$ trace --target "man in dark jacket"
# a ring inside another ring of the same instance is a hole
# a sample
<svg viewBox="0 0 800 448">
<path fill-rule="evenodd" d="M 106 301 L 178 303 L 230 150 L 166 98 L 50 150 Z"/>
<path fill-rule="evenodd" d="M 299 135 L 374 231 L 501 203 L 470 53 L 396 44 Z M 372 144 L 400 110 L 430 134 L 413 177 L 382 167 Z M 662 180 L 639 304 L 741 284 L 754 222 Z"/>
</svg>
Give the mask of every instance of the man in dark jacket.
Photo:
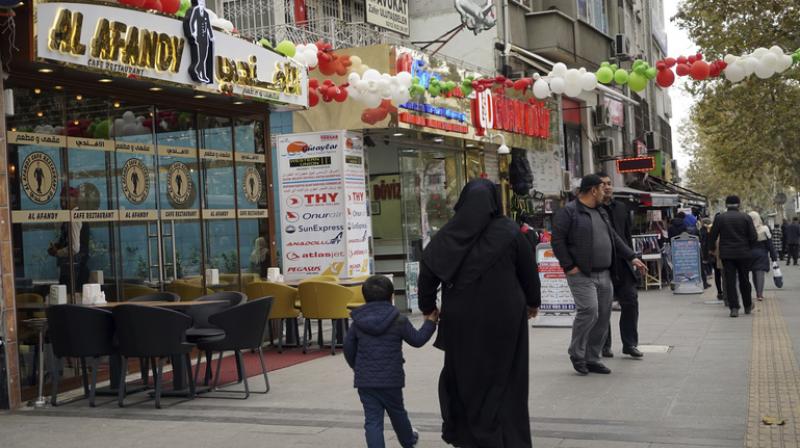
<svg viewBox="0 0 800 448">
<path fill-rule="evenodd" d="M 798 252 L 800 252 L 800 223 L 797 216 L 795 216 L 790 224 L 787 224 L 784 236 L 787 248 L 787 266 L 791 264 L 794 259 L 794 266 L 798 265 Z"/>
<path fill-rule="evenodd" d="M 747 215 L 739 211 L 740 201 L 738 196 L 733 195 L 726 198 L 726 206 L 728 211 L 717 216 L 712 227 L 710 241 L 716 241 L 719 237 L 719 255 L 723 263 L 726 299 L 730 308 L 730 317 L 738 317 L 739 301 L 736 290 L 737 278 L 744 308 L 745 314 L 750 314 L 752 308 L 751 285 L 748 274 L 751 261 L 751 249 L 758 239 L 752 219 Z"/>
<path fill-rule="evenodd" d="M 364 409 L 366 441 L 369 448 L 381 448 L 385 446 L 383 429 L 384 414 L 388 413 L 399 442 L 404 448 L 413 447 L 417 444 L 418 434 L 412 428 L 404 406 L 402 390 L 405 384 L 403 365 L 402 342 L 406 342 L 415 347 L 422 347 L 434 334 L 439 313 L 435 310 L 427 317 L 421 329 L 417 331 L 406 317 L 401 315 L 392 303 L 394 286 L 388 278 L 376 275 L 367 279 L 362 288 L 366 304 L 352 312 L 353 327 L 347 335 L 344 347 L 346 361 L 354 371 L 354 385 L 357 389 Z"/>
<path fill-rule="evenodd" d="M 628 260 L 617 257 L 616 264 L 623 267 L 617 270 L 617 278 L 613 281 L 614 295 L 620 306 L 621 311 L 619 323 L 620 335 L 623 345 L 622 352 L 636 358 L 640 358 L 644 355 L 637 349 L 638 343 L 638 319 L 639 313 L 636 271 Z M 604 192 L 603 207 L 610 219 L 610 223 L 614 230 L 629 247 L 632 242 L 631 217 L 628 207 L 625 203 L 613 198 L 613 186 L 610 176 L 602 171 L 597 173 L 603 182 Z M 602 352 L 604 357 L 614 357 L 611 350 L 612 340 L 611 326 L 609 321 L 609 329 Z"/>
<path fill-rule="evenodd" d="M 609 325 L 613 292 L 612 277 L 617 278 L 617 269 L 627 269 L 627 266 L 619 266 L 617 260 L 629 260 L 640 270 L 646 270 L 644 263 L 635 257 L 635 253 L 611 227 L 606 211 L 600 206 L 605 195 L 602 179 L 592 173 L 581 180 L 578 199 L 570 202 L 556 214 L 553 224 L 552 248 L 566 274 L 568 283 L 576 304 L 577 313 L 574 322 L 569 353 L 574 369 L 583 376 L 590 372 L 607 374 L 612 371 L 600 362 L 601 351 Z"/>
<path fill-rule="evenodd" d="M 688 231 L 685 221 L 686 216 L 684 212 L 678 212 L 672 220 L 668 229 L 668 237 L 670 240 L 674 237 Z"/>
</svg>

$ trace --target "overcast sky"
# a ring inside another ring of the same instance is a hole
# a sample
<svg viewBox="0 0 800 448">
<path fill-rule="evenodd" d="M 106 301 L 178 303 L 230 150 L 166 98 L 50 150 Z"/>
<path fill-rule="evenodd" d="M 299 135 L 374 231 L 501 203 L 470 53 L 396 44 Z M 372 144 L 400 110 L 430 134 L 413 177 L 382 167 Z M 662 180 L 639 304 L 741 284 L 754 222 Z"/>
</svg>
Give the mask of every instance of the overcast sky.
<svg viewBox="0 0 800 448">
<path fill-rule="evenodd" d="M 674 85 L 668 89 L 671 98 L 673 115 L 671 120 L 673 153 L 673 157 L 678 160 L 681 177 L 685 179 L 685 175 L 690 159 L 681 145 L 678 132 L 682 122 L 688 118 L 694 98 L 683 88 L 688 77 L 678 77 Z M 698 48 L 688 36 L 686 32 L 678 28 L 676 24 L 669 19 L 677 13 L 678 5 L 683 1 L 673 0 L 664 0 L 664 7 L 666 26 L 668 37 L 668 56 L 675 57 L 683 55 L 697 54 Z"/>
</svg>

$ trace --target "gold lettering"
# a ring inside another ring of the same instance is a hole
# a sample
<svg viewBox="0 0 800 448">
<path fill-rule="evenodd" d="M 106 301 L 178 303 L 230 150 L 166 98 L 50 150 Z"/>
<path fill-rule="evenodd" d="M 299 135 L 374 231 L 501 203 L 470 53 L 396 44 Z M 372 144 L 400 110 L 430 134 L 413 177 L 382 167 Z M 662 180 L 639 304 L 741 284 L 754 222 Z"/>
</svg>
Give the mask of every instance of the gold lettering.
<svg viewBox="0 0 800 448">
<path fill-rule="evenodd" d="M 217 63 L 216 65 L 217 77 L 220 82 L 234 82 L 236 79 L 236 70 L 235 65 L 232 61 L 227 58 L 223 56 L 217 56 Z"/>
<path fill-rule="evenodd" d="M 172 44 L 173 58 L 173 62 L 169 70 L 176 74 L 180 69 L 183 52 L 185 41 L 183 38 L 173 36 L 171 40 Z"/>
<path fill-rule="evenodd" d="M 77 55 L 84 55 L 86 51 L 86 46 L 80 42 L 80 40 L 82 29 L 83 14 L 79 12 L 75 12 L 73 16 L 72 28 L 70 38 L 71 50 L 72 54 Z"/>
<path fill-rule="evenodd" d="M 236 64 L 236 71 L 237 77 L 240 83 L 241 84 L 250 85 L 251 83 L 250 72 L 250 68 L 248 63 L 244 61 L 236 61 L 235 66 Z"/>
<path fill-rule="evenodd" d="M 70 44 L 69 36 L 72 32 L 71 28 L 72 22 L 72 14 L 70 10 L 62 8 L 58 12 L 55 20 L 53 26 L 50 31 L 48 45 L 52 51 L 68 52 Z"/>
<path fill-rule="evenodd" d="M 172 48 L 170 38 L 167 34 L 163 33 L 158 35 L 156 65 L 156 69 L 159 71 L 165 71 L 169 70 L 173 62 Z"/>
<path fill-rule="evenodd" d="M 250 70 L 249 75 L 248 77 L 253 80 L 257 80 L 257 58 L 254 54 L 249 57 L 249 64 Z"/>
<path fill-rule="evenodd" d="M 111 52 L 110 33 L 110 28 L 109 21 L 104 18 L 99 20 L 98 20 L 94 36 L 91 42 L 91 56 L 95 58 L 108 59 Z"/>
<path fill-rule="evenodd" d="M 137 27 L 131 25 L 128 29 L 124 47 L 121 51 L 121 63 L 135 66 L 138 65 L 140 52 L 139 43 L 139 31 Z"/>
<path fill-rule="evenodd" d="M 111 23 L 110 49 L 109 60 L 116 60 L 119 58 L 120 50 L 125 48 L 125 44 L 124 36 L 127 29 L 127 25 L 117 21 Z"/>
<path fill-rule="evenodd" d="M 140 41 L 140 50 L 138 64 L 140 67 L 153 69 L 155 68 L 157 57 L 158 33 L 145 30 L 142 29 Z"/>
</svg>

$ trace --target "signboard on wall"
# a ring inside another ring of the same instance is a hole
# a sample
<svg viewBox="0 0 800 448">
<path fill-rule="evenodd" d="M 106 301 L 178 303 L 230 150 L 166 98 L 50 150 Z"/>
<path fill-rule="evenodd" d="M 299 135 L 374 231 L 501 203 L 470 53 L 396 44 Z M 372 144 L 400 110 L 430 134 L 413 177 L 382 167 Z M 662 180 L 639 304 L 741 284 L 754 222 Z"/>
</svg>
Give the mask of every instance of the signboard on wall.
<svg viewBox="0 0 800 448">
<path fill-rule="evenodd" d="M 526 152 L 533 172 L 533 188 L 538 191 L 548 194 L 558 194 L 562 190 L 563 176 L 561 166 L 561 152 L 559 146 L 555 145 L 548 149 L 542 150 L 531 150 Z"/>
<path fill-rule="evenodd" d="M 282 135 L 277 140 L 279 192 L 281 207 L 280 219 L 282 251 L 282 270 L 287 281 L 295 281 L 310 276 L 330 274 L 344 278 L 369 274 L 369 248 L 372 236 L 370 219 L 367 213 L 367 199 L 362 140 L 357 134 L 341 131 L 316 133 Z"/>
<path fill-rule="evenodd" d="M 62 63 L 80 69 L 121 77 L 131 77 L 170 83 L 210 93 L 224 94 L 303 107 L 308 106 L 308 87 L 307 70 L 302 64 L 256 44 L 219 31 L 211 31 L 208 37 L 213 40 L 213 52 L 206 55 L 202 81 L 197 79 L 198 68 L 192 57 L 193 46 L 185 34 L 183 23 L 180 19 L 112 5 L 92 4 L 76 2 L 35 2 L 35 58 Z"/>
<path fill-rule="evenodd" d="M 366 22 L 407 36 L 410 34 L 410 29 L 408 5 L 408 0 L 365 0 L 366 14 Z"/>
</svg>

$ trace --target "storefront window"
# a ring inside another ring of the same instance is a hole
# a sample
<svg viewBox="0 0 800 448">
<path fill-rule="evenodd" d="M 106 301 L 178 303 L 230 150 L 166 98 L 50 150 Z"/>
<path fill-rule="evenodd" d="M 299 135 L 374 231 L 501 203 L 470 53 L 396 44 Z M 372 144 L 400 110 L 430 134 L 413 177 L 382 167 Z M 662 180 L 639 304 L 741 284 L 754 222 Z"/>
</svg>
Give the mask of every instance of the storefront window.
<svg viewBox="0 0 800 448">
<path fill-rule="evenodd" d="M 261 119 L 236 120 L 235 127 L 236 167 L 239 241 L 239 263 L 241 267 L 243 285 L 259 278 L 264 278 L 271 261 L 270 254 L 267 221 L 268 206 L 265 140 L 265 126 Z"/>
</svg>

